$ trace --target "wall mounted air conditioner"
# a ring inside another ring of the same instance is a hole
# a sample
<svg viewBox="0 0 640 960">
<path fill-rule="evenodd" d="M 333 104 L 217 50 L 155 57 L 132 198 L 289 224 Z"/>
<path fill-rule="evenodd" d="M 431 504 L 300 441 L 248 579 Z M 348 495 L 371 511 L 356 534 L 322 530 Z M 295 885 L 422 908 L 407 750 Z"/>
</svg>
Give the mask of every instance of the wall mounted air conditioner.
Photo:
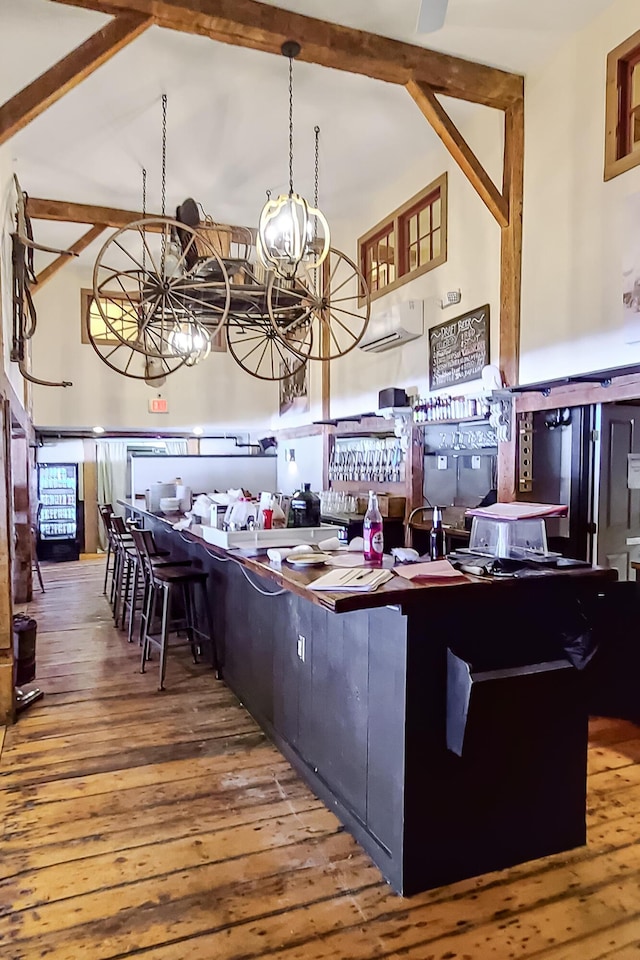
<svg viewBox="0 0 640 960">
<path fill-rule="evenodd" d="M 369 352 L 382 352 L 420 337 L 424 333 L 423 314 L 424 300 L 407 300 L 393 305 L 385 311 L 377 314 L 372 312 L 367 330 L 358 347 L 364 351 Z"/>
</svg>

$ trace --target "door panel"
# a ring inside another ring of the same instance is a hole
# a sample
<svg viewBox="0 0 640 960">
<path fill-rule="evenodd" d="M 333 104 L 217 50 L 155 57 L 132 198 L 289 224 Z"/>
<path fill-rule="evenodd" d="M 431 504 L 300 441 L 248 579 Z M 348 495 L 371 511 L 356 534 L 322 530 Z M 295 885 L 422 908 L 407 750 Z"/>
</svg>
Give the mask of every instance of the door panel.
<svg viewBox="0 0 640 960">
<path fill-rule="evenodd" d="M 621 404 L 606 404 L 602 406 L 600 483 L 598 510 L 598 563 L 616 569 L 621 580 L 633 579 L 630 563 L 630 548 L 627 544 L 627 538 L 640 536 L 640 490 L 630 490 L 627 485 L 627 458 L 630 453 L 640 453 L 640 407 Z"/>
</svg>

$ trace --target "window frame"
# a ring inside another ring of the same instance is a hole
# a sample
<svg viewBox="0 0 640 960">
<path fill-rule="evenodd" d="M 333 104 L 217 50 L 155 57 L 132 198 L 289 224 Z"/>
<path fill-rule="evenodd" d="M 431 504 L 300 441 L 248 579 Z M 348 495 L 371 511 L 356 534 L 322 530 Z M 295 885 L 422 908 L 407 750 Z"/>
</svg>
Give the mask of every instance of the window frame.
<svg viewBox="0 0 640 960">
<path fill-rule="evenodd" d="M 631 88 L 629 81 L 630 75 L 640 63 L 640 31 L 638 31 L 611 51 L 607 57 L 604 181 L 608 181 L 640 164 L 640 144 L 632 148 L 629 143 L 629 123 Z"/>
<path fill-rule="evenodd" d="M 393 230 L 395 239 L 394 254 L 395 276 L 394 280 L 375 290 L 370 290 L 370 301 L 375 300 L 445 263 L 447 259 L 448 183 L 448 176 L 446 171 L 375 225 L 358 239 L 358 265 L 367 279 L 364 258 L 373 241 L 384 236 Z M 414 269 L 401 272 L 407 265 L 409 245 L 408 223 L 412 215 L 427 206 L 426 201 L 438 192 L 440 201 L 440 224 L 441 238 L 439 255 Z M 361 298 L 360 305 L 364 305 L 365 301 Z"/>
<path fill-rule="evenodd" d="M 90 345 L 89 332 L 89 312 L 91 301 L 94 300 L 94 293 L 93 289 L 81 288 L 81 343 Z M 210 353 L 227 353 L 226 328 L 226 321 L 211 339 Z M 110 346 L 120 341 L 113 334 L 113 338 L 95 338 L 95 343 L 100 346 Z M 125 300 L 125 296 L 115 291 L 104 291 L 108 296 L 117 299 Z"/>
</svg>

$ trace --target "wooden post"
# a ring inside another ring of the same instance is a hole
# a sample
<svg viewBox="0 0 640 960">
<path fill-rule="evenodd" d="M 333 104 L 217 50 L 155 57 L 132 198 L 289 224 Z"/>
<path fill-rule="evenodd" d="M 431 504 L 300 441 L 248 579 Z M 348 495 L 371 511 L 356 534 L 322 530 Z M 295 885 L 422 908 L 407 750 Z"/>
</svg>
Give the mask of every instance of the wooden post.
<svg viewBox="0 0 640 960">
<path fill-rule="evenodd" d="M 84 535 L 84 552 L 88 554 L 94 554 L 98 552 L 98 510 L 96 444 L 93 439 L 84 439 L 83 444 L 84 452 L 83 475 Z"/>
<path fill-rule="evenodd" d="M 519 379 L 522 239 L 524 153 L 524 99 L 508 107 L 505 113 L 505 132 L 503 194 L 508 203 L 509 215 L 509 225 L 501 229 L 501 252 L 500 275 L 501 301 L 500 324 L 500 370 L 507 386 L 517 386 Z M 512 419 L 510 439 L 499 444 L 498 465 L 498 500 L 505 502 L 516 500 L 517 430 L 512 406 Z"/>
<path fill-rule="evenodd" d="M 11 722 L 14 716 L 13 647 L 12 602 L 12 543 L 10 519 L 11 489 L 11 419 L 9 401 L 3 398 L 0 402 L 0 439 L 2 455 L 0 459 L 0 724 Z"/>
<path fill-rule="evenodd" d="M 11 438 L 12 493 L 12 526 L 14 538 L 14 551 L 12 569 L 13 601 L 20 604 L 30 601 L 32 597 L 32 547 L 28 465 L 28 447 L 26 437 L 19 435 Z"/>
</svg>

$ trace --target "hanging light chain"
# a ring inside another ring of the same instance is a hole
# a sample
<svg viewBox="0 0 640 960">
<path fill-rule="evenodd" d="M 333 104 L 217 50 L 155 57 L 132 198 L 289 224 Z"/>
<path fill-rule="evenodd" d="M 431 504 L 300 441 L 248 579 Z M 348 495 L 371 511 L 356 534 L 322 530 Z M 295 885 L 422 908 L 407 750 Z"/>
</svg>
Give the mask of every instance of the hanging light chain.
<svg viewBox="0 0 640 960">
<path fill-rule="evenodd" d="M 142 171 L 142 219 L 146 219 L 146 198 L 147 176 L 147 170 L 143 166 Z M 146 245 L 143 241 L 142 248 L 142 259 L 143 273 L 146 273 Z"/>
<path fill-rule="evenodd" d="M 294 190 L 293 179 L 293 57 L 289 55 L 289 195 L 293 195 Z"/>
<path fill-rule="evenodd" d="M 315 156 L 314 179 L 314 207 L 318 209 L 319 187 L 319 139 L 320 127 L 316 125 L 314 128 L 315 140 Z"/>
<path fill-rule="evenodd" d="M 164 218 L 166 207 L 166 137 L 167 115 L 167 95 L 163 93 L 162 98 L 162 184 L 162 202 L 161 213 Z"/>
</svg>

